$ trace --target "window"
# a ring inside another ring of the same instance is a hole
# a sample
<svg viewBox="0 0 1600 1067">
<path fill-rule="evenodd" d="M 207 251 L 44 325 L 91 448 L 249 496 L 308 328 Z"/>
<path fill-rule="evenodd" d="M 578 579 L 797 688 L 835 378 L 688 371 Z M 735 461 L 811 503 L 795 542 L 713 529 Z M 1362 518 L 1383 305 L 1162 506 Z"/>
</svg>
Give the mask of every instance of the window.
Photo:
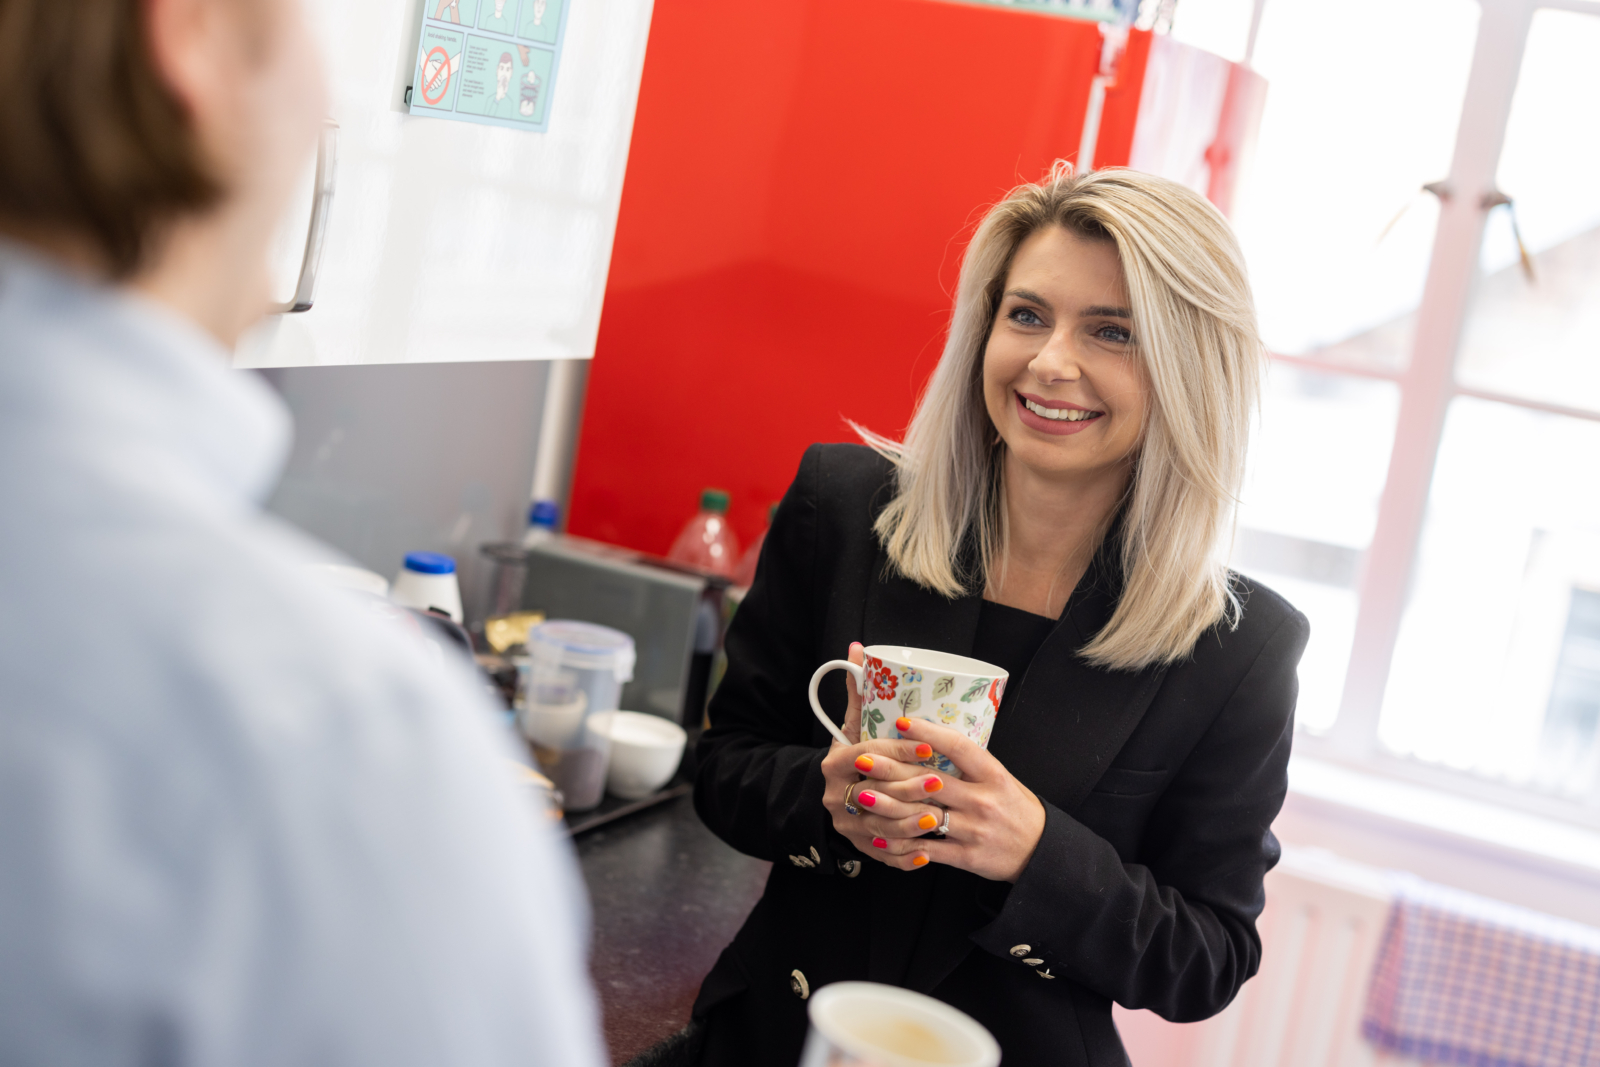
<svg viewBox="0 0 1600 1067">
<path fill-rule="evenodd" d="M 1429 494 L 1427 516 L 1379 722 L 1378 739 L 1390 751 L 1512 782 L 1583 797 L 1592 771 L 1569 763 L 1564 752 L 1549 749 L 1556 737 L 1583 748 L 1593 740 L 1593 718 L 1583 734 L 1579 709 L 1597 696 L 1585 664 L 1600 665 L 1588 652 L 1596 628 L 1585 606 L 1600 588 L 1600 489 L 1573 472 L 1600 471 L 1600 423 L 1461 396 L 1450 405 Z M 1562 728 L 1546 721 L 1558 704 L 1570 721 Z M 1562 689 L 1557 691 L 1558 668 L 1565 661 Z"/>
<path fill-rule="evenodd" d="M 1393 383 L 1306 369 L 1279 362 L 1270 367 L 1263 396 L 1261 423 L 1255 434 L 1242 496 L 1232 565 L 1281 593 L 1309 617 L 1314 630 L 1300 667 L 1301 692 L 1296 721 L 1303 728 L 1322 734 L 1334 725 L 1357 615 L 1357 589 L 1363 557 L 1372 539 L 1393 436 L 1400 392 Z"/>
<path fill-rule="evenodd" d="M 1257 157 L 1239 197 L 1235 224 L 1251 268 L 1265 338 L 1274 355 L 1240 510 L 1233 565 L 1281 591 L 1311 617 L 1314 634 L 1301 668 L 1300 749 L 1600 824 L 1600 481 L 1600 317 L 1600 129 L 1588 109 L 1600 96 L 1600 0 L 1401 0 L 1305 5 L 1284 0 L 1184 0 L 1173 34 L 1255 65 L 1270 82 Z"/>
</svg>

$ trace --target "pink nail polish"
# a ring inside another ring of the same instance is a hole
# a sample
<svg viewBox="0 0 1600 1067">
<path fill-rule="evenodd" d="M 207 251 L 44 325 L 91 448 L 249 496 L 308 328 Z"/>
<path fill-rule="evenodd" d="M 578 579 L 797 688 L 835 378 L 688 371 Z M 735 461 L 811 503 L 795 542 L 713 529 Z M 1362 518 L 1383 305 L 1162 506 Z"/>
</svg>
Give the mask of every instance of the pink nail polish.
<svg viewBox="0 0 1600 1067">
<path fill-rule="evenodd" d="M 880 837 L 875 837 L 873 840 L 873 846 L 884 850 L 887 846 L 887 841 Z"/>
<path fill-rule="evenodd" d="M 877 799 L 874 793 L 868 792 L 862 792 L 857 794 L 857 798 L 865 805 L 869 807 L 875 806 Z"/>
</svg>

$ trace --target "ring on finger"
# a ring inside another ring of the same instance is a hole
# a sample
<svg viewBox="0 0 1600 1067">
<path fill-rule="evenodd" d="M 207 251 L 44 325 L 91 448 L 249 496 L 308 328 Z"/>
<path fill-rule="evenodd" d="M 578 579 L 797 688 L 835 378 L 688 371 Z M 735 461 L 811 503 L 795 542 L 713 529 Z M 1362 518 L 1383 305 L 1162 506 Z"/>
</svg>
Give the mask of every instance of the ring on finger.
<svg viewBox="0 0 1600 1067">
<path fill-rule="evenodd" d="M 860 815 L 861 811 L 860 807 L 856 806 L 853 799 L 855 790 L 861 783 L 857 782 L 851 784 L 847 789 L 844 799 L 844 806 L 847 813 L 851 815 Z"/>
<path fill-rule="evenodd" d="M 948 835 L 950 824 L 950 819 L 951 813 L 949 808 L 945 808 L 942 822 L 933 832 L 942 838 Z"/>
</svg>

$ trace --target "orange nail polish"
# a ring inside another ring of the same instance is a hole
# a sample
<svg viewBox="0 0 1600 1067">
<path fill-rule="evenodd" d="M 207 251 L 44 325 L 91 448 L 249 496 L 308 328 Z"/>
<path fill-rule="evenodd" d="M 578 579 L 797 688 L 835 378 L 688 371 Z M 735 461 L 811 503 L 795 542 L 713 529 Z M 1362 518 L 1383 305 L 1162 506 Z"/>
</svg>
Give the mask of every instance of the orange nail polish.
<svg viewBox="0 0 1600 1067">
<path fill-rule="evenodd" d="M 876 803 L 877 797 L 872 792 L 861 792 L 857 794 L 857 799 L 863 804 L 869 807 L 873 807 Z"/>
<path fill-rule="evenodd" d="M 929 861 L 927 856 L 923 854 L 918 854 L 912 861 L 914 867 L 920 867 L 926 865 Z"/>
<path fill-rule="evenodd" d="M 857 757 L 854 763 L 855 767 L 860 771 L 864 773 L 872 771 L 874 763 L 873 758 L 869 755 L 864 754 Z"/>
<path fill-rule="evenodd" d="M 880 837 L 875 837 L 872 842 L 874 846 L 881 849 L 885 849 L 887 846 L 887 841 Z"/>
<path fill-rule="evenodd" d="M 909 718 L 905 717 L 901 717 L 896 719 L 895 725 L 897 730 L 903 732 L 909 729 L 911 722 Z"/>
<path fill-rule="evenodd" d="M 930 793 L 940 791 L 943 787 L 943 782 L 938 776 L 929 776 L 923 783 L 924 790 Z"/>
<path fill-rule="evenodd" d="M 919 743 L 915 748 L 915 754 L 920 758 L 926 759 L 932 756 L 933 752 L 930 744 L 924 743 Z"/>
<path fill-rule="evenodd" d="M 930 813 L 920 817 L 918 821 L 918 826 L 924 830 L 932 830 L 939 823 L 935 816 Z"/>
</svg>

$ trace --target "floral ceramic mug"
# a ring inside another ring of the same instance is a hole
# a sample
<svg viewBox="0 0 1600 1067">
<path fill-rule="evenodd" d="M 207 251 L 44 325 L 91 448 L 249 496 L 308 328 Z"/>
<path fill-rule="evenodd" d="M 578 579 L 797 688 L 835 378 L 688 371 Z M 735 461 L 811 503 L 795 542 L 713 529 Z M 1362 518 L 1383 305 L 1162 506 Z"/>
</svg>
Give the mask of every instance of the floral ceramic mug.
<svg viewBox="0 0 1600 1067">
<path fill-rule="evenodd" d="M 898 739 L 901 735 L 893 724 L 898 717 L 919 718 L 955 729 L 986 749 L 1007 681 L 1009 672 L 983 661 L 933 650 L 878 645 L 866 647 L 862 666 L 843 660 L 829 660 L 815 671 L 809 685 L 810 703 L 819 720 L 842 744 L 852 744 L 822 710 L 817 691 L 823 675 L 834 669 L 849 670 L 862 697 L 861 739 Z M 923 764 L 955 777 L 961 776 L 947 757 L 937 752 Z"/>
</svg>

